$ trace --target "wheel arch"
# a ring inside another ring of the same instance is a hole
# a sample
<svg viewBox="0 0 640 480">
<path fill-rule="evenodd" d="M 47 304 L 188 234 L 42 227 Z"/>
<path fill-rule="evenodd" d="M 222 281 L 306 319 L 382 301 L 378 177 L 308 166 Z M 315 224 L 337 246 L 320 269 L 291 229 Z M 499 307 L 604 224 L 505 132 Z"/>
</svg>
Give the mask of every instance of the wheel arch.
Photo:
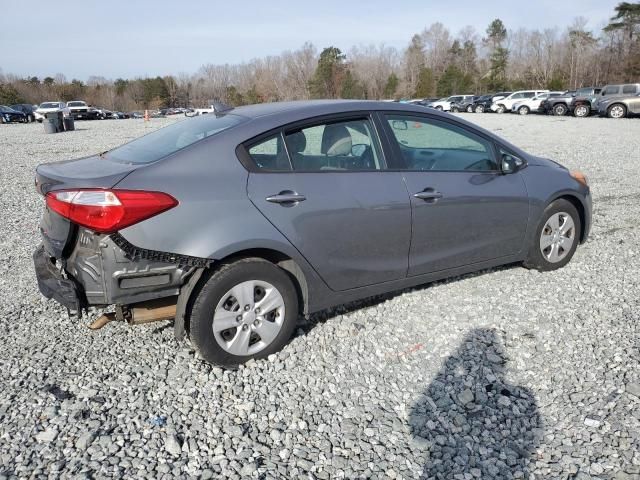
<svg viewBox="0 0 640 480">
<path fill-rule="evenodd" d="M 223 265 L 246 258 L 258 258 L 269 262 L 279 267 L 285 271 L 293 283 L 298 299 L 298 304 L 302 314 L 306 316 L 309 312 L 309 290 L 306 275 L 298 263 L 288 255 L 278 250 L 267 248 L 248 248 L 230 253 L 226 256 L 215 260 L 210 266 L 197 270 L 189 281 L 182 287 L 179 295 L 174 327 L 174 336 L 181 341 L 189 332 L 190 313 L 195 297 L 214 272 Z"/>
<path fill-rule="evenodd" d="M 587 235 L 586 224 L 586 208 L 582 200 L 578 196 L 567 193 L 563 193 L 552 199 L 550 203 L 559 199 L 563 199 L 571 203 L 575 207 L 578 212 L 580 219 L 581 227 L 581 231 L 580 244 L 583 244 L 586 240 Z"/>
<path fill-rule="evenodd" d="M 624 112 L 624 116 L 627 116 L 628 112 L 628 108 L 627 107 L 623 102 L 617 101 L 616 101 L 607 106 L 607 114 L 609 114 L 609 113 L 614 106 L 619 106 L 623 108 Z"/>
</svg>

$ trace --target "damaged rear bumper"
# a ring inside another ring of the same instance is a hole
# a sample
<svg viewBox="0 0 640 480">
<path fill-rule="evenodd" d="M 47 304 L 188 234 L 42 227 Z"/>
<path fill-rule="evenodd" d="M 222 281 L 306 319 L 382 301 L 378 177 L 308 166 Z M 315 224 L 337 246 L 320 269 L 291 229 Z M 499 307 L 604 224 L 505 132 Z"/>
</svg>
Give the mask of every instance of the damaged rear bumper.
<svg viewBox="0 0 640 480">
<path fill-rule="evenodd" d="M 60 260 L 64 270 L 64 274 L 56 267 L 54 258 L 41 246 L 34 254 L 34 261 L 40 290 L 45 297 L 54 299 L 69 309 L 76 310 L 90 306 L 103 306 L 116 304 L 125 305 L 178 295 L 181 287 L 198 267 L 177 256 L 165 255 L 143 255 L 138 251 L 131 251 L 121 238 L 101 234 L 79 227 L 74 247 L 68 257 Z"/>
<path fill-rule="evenodd" d="M 33 254 L 34 265 L 37 279 L 38 287 L 40 291 L 46 298 L 55 300 L 69 310 L 79 311 L 86 306 L 86 300 L 73 280 L 68 278 L 64 278 L 61 272 L 56 266 L 53 260 L 45 251 L 44 246 L 40 246 Z"/>
</svg>

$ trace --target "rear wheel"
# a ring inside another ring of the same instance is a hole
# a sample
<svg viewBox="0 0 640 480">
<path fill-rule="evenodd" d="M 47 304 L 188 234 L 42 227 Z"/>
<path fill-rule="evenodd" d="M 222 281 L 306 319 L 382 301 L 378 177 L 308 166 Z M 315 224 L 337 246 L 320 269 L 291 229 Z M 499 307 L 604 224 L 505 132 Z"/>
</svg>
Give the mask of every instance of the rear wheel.
<svg viewBox="0 0 640 480">
<path fill-rule="evenodd" d="M 502 104 L 498 105 L 498 106 L 496 110 L 496 113 L 502 114 L 503 113 L 506 111 L 506 107 Z"/>
<path fill-rule="evenodd" d="M 450 110 L 453 113 L 458 113 L 460 111 L 458 107 L 456 106 L 452 106 Z"/>
<path fill-rule="evenodd" d="M 607 116 L 610 118 L 624 118 L 626 115 L 626 108 L 624 105 L 620 104 L 615 104 L 610 106 L 607 110 Z"/>
<path fill-rule="evenodd" d="M 270 262 L 257 258 L 250 258 L 223 265 L 220 269 L 214 272 L 196 295 L 190 317 L 190 339 L 202 357 L 209 362 L 225 366 L 234 366 L 255 358 L 263 358 L 281 349 L 289 339 L 295 327 L 298 315 L 298 301 L 295 287 L 286 272 Z"/>
<path fill-rule="evenodd" d="M 478 113 L 484 113 L 484 106 L 482 105 L 477 105 L 475 108 L 475 112 Z"/>
<path fill-rule="evenodd" d="M 524 266 L 542 271 L 550 271 L 558 269 L 566 265 L 572 258 L 579 242 L 582 228 L 578 212 L 573 204 L 563 199 L 558 199 L 547 206 L 533 238 L 527 260 L 524 262 Z"/>
<path fill-rule="evenodd" d="M 565 104 L 558 104 L 553 107 L 553 111 L 554 115 L 559 116 L 564 116 L 567 112 L 568 110 Z"/>
<path fill-rule="evenodd" d="M 472 105 L 468 105 L 466 108 L 466 112 L 469 113 L 473 113 L 473 107 Z"/>
<path fill-rule="evenodd" d="M 576 117 L 583 118 L 588 116 L 590 112 L 590 108 L 586 105 L 579 105 L 575 107 L 574 112 L 574 116 Z"/>
<path fill-rule="evenodd" d="M 526 115 L 530 113 L 530 111 L 529 107 L 525 106 L 521 106 L 518 110 L 518 113 L 521 115 Z"/>
<path fill-rule="evenodd" d="M 441 106 L 436 106 L 435 109 L 438 110 L 442 111 L 443 109 L 443 107 Z"/>
</svg>

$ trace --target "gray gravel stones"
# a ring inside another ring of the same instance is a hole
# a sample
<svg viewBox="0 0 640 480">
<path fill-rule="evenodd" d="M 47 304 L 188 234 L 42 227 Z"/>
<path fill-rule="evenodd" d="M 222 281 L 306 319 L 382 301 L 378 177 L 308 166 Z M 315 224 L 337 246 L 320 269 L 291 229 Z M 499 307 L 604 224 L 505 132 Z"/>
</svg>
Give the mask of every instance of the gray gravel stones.
<svg viewBox="0 0 640 480">
<path fill-rule="evenodd" d="M 170 119 L 77 122 L 77 132 L 46 136 L 39 125 L 0 125 L 0 343 L 0 478 L 81 478 L 380 479 L 384 478 L 487 479 L 640 479 L 640 144 L 640 120 L 467 114 L 463 117 L 493 130 L 534 154 L 554 158 L 571 168 L 581 168 L 591 180 L 595 206 L 592 236 L 566 268 L 546 275 L 516 267 L 499 268 L 323 312 L 302 324 L 283 352 L 229 371 L 205 365 L 188 347 L 175 343 L 170 322 L 135 327 L 114 323 L 94 333 L 53 302 L 47 302 L 38 294 L 30 258 L 38 243 L 38 224 L 43 202 L 33 189 L 33 169 L 38 163 L 71 158 L 105 150 L 167 123 Z"/>
</svg>

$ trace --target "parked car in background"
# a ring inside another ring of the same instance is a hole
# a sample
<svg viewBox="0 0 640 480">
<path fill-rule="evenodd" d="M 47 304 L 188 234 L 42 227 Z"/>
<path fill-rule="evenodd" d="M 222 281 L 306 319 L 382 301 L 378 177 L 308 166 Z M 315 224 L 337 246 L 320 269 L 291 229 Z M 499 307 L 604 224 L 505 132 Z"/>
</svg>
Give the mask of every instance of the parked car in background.
<svg viewBox="0 0 640 480">
<path fill-rule="evenodd" d="M 126 119 L 130 118 L 130 114 L 129 113 L 121 112 L 114 112 L 114 117 L 118 119 Z"/>
<path fill-rule="evenodd" d="M 75 120 L 93 120 L 101 118 L 101 112 L 93 107 L 89 107 L 86 102 L 82 101 L 67 101 L 67 106 L 70 110 L 71 114 Z"/>
<path fill-rule="evenodd" d="M 27 115 L 22 112 L 13 109 L 9 107 L 4 105 L 0 105 L 0 123 L 11 123 L 18 122 L 27 123 Z"/>
<path fill-rule="evenodd" d="M 27 122 L 33 122 L 36 120 L 35 115 L 36 106 L 29 104 L 15 104 L 10 106 L 10 108 L 23 113 L 27 116 Z"/>
<path fill-rule="evenodd" d="M 633 83 L 631 84 L 627 84 L 605 85 L 602 89 L 600 93 L 596 98 L 594 102 L 594 108 L 599 114 L 601 110 L 600 105 L 601 102 L 606 102 L 608 106 L 612 106 L 611 99 L 631 97 L 640 93 L 640 83 Z"/>
<path fill-rule="evenodd" d="M 574 91 L 568 91 L 563 95 L 550 98 L 542 102 L 540 106 L 541 113 L 550 114 L 550 113 L 558 116 L 562 116 L 573 111 L 575 108 L 577 99 L 584 98 L 599 93 L 601 89 L 597 87 L 584 87 Z"/>
<path fill-rule="evenodd" d="M 534 97 L 513 103 L 511 110 L 512 113 L 517 113 L 521 115 L 526 115 L 532 112 L 538 113 L 541 103 L 546 100 L 550 98 L 557 97 L 562 95 L 566 92 L 545 92 L 534 96 Z"/>
<path fill-rule="evenodd" d="M 494 112 L 498 113 L 502 113 L 510 111 L 514 103 L 528 99 L 532 98 L 539 94 L 548 92 L 548 90 L 522 90 L 514 92 L 507 96 L 501 99 L 494 100 L 490 108 Z"/>
<path fill-rule="evenodd" d="M 468 97 L 462 100 L 457 102 L 452 102 L 450 110 L 452 112 L 462 112 L 473 113 L 473 106 L 478 99 L 482 97 L 478 96 L 471 96 L 473 97 Z"/>
<path fill-rule="evenodd" d="M 40 230 L 42 245 L 33 253 L 37 281 L 42 294 L 77 312 L 90 306 L 117 305 L 112 318 L 131 318 L 134 324 L 142 309 L 149 320 L 171 309 L 176 339 L 188 337 L 200 356 L 210 362 L 229 366 L 270 355 L 286 345 L 301 316 L 343 303 L 499 265 L 517 262 L 545 272 L 566 266 L 579 245 L 587 240 L 591 222 L 591 194 L 584 174 L 527 153 L 494 134 L 464 120 L 420 107 L 401 103 L 344 100 L 273 103 L 246 106 L 180 121 L 106 152 L 76 160 L 46 163 L 36 167 L 36 186 L 46 204 Z"/>
<path fill-rule="evenodd" d="M 473 98 L 473 95 L 456 95 L 440 99 L 438 101 L 430 103 L 428 106 L 437 110 L 444 111 L 450 111 L 452 103 L 461 102 Z"/>
<path fill-rule="evenodd" d="M 66 103 L 61 101 L 54 101 L 52 102 L 44 102 L 39 105 L 34 114 L 37 122 L 42 122 L 46 113 L 61 111 L 63 112 L 64 116 L 71 116 L 70 109 L 66 105 Z"/>
<path fill-rule="evenodd" d="M 474 104 L 473 108 L 475 113 L 482 113 L 491 111 L 490 106 L 495 102 L 510 95 L 513 92 L 499 92 L 490 94 L 480 97 Z"/>
<path fill-rule="evenodd" d="M 623 97 L 625 96 L 617 96 L 601 100 L 598 104 L 598 114 L 602 116 L 606 116 L 610 118 L 623 118 L 640 114 L 640 93 L 634 95 Z"/>
</svg>

